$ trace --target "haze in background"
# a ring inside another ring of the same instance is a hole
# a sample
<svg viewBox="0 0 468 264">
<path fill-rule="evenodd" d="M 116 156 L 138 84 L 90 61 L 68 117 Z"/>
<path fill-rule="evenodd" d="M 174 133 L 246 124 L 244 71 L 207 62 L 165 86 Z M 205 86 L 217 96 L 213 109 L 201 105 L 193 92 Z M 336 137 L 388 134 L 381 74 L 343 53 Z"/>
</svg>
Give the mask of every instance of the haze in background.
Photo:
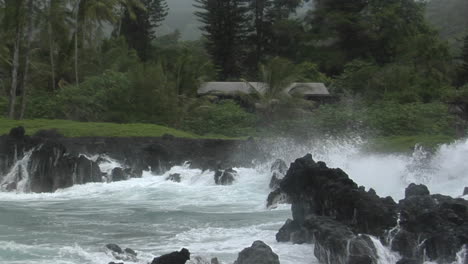
<svg viewBox="0 0 468 264">
<path fill-rule="evenodd" d="M 161 34 L 163 35 L 171 33 L 178 29 L 181 33 L 181 38 L 184 40 L 197 40 L 201 36 L 201 32 L 199 29 L 200 24 L 198 22 L 194 14 L 193 14 L 196 9 L 193 5 L 195 3 L 194 0 L 167 0 L 168 5 L 170 9 L 169 13 L 160 30 Z"/>
<path fill-rule="evenodd" d="M 181 31 L 181 36 L 182 40 L 196 40 L 200 38 L 201 32 L 199 28 L 200 24 L 194 14 L 197 9 L 193 6 L 195 2 L 194 0 L 167 0 L 168 5 L 170 9 L 167 17 L 159 31 L 161 35 L 169 34 L 177 30 Z M 309 8 L 310 9 L 312 5 L 312 1 L 310 1 L 297 11 L 298 16 L 306 15 L 305 14 Z"/>
</svg>

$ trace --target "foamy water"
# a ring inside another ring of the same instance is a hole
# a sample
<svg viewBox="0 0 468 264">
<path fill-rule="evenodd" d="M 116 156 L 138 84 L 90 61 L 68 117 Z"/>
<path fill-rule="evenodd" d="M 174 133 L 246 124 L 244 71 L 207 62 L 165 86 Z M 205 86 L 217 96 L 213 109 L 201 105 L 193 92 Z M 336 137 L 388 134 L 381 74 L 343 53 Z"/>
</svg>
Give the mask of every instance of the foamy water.
<svg viewBox="0 0 468 264">
<path fill-rule="evenodd" d="M 57 264 L 106 263 L 116 260 L 104 250 L 103 245 L 114 243 L 137 250 L 139 263 L 146 263 L 156 256 L 186 247 L 191 251 L 193 256 L 199 255 L 205 258 L 218 257 L 223 263 L 232 263 L 242 249 L 249 246 L 256 240 L 263 240 L 279 255 L 282 264 L 316 264 L 312 245 L 296 245 L 275 242 L 275 233 L 291 214 L 289 206 L 281 206 L 275 210 L 266 210 L 265 205 L 270 177 L 269 164 L 264 164 L 255 169 L 237 168 L 238 175 L 233 186 L 217 186 L 213 181 L 214 172 L 191 169 L 184 166 L 175 167 L 163 175 L 157 176 L 145 172 L 142 178 L 112 183 L 96 183 L 77 186 L 49 194 L 32 194 L 0 192 L 0 264 L 38 263 Z M 331 167 L 340 167 L 359 184 L 375 189 L 380 196 L 392 195 L 396 200 L 403 197 L 405 187 L 411 182 L 427 184 L 431 191 L 459 197 L 468 183 L 468 165 L 464 157 L 468 156 L 468 141 L 460 141 L 450 145 L 443 146 L 432 156 L 418 148 L 412 155 L 371 154 L 360 151 L 363 142 L 358 140 L 332 141 L 298 146 L 286 141 L 280 141 L 268 147 L 275 158 L 283 158 L 288 162 L 312 152 L 315 160 L 325 161 Z M 375 241 L 381 257 L 379 264 L 392 264 L 397 257 Z M 119 163 L 109 159 L 101 164 L 101 170 L 109 172 Z M 181 173 L 181 184 L 165 180 L 171 173 Z M 467 252 L 460 250 L 460 258 Z"/>
</svg>

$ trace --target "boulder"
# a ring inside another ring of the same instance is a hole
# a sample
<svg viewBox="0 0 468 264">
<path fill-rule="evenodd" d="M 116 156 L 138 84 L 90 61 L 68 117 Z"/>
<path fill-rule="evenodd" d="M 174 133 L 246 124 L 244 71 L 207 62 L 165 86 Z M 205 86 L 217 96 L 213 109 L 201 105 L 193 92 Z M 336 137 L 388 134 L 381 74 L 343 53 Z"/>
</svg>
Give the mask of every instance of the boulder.
<svg viewBox="0 0 468 264">
<path fill-rule="evenodd" d="M 410 184 L 405 191 L 405 198 L 397 204 L 390 198 L 380 198 L 372 188 L 366 192 L 365 188 L 357 186 L 342 170 L 328 168 L 324 162 L 315 162 L 310 155 L 294 161 L 280 185 L 281 190 L 291 199 L 293 219 L 287 221 L 279 231 L 276 237 L 279 242 L 290 241 L 294 243 L 315 243 L 315 256 L 323 263 L 369 263 L 369 257 L 374 264 L 376 259 L 375 247 L 369 237 L 356 234 L 368 234 L 377 237 L 385 237 L 385 230 L 393 230 L 388 240 L 390 248 L 403 256 L 401 263 L 421 263 L 425 261 L 440 263 L 453 263 L 460 249 L 468 244 L 468 201 L 460 198 L 454 198 L 437 194 L 431 195 L 427 187 L 423 185 Z M 399 220 L 397 225 L 397 215 Z"/>
<path fill-rule="evenodd" d="M 363 233 L 373 235 L 379 237 L 397 224 L 397 219 L 396 204 L 391 197 L 384 198 L 380 198 L 372 191 L 367 192 L 361 188 L 349 178 L 347 174 L 340 169 L 332 169 L 327 167 L 325 163 L 321 162 L 315 162 L 310 154 L 304 157 L 296 160 L 291 166 L 280 185 L 281 191 L 285 193 L 291 199 L 293 219 L 297 224 L 302 225 L 309 215 L 313 215 L 329 217 L 349 227 L 356 233 Z"/>
<path fill-rule="evenodd" d="M 19 140 L 23 139 L 25 136 L 25 131 L 24 127 L 20 126 L 18 127 L 10 129 L 9 136 L 14 139 Z"/>
<path fill-rule="evenodd" d="M 237 259 L 233 264 L 280 264 L 278 255 L 274 253 L 270 247 L 261 241 L 255 241 L 252 246 L 244 249 L 240 252 Z"/>
<path fill-rule="evenodd" d="M 173 174 L 170 174 L 166 179 L 166 180 L 175 182 L 180 183 L 181 181 L 181 174 L 177 173 Z"/>
<path fill-rule="evenodd" d="M 223 171 L 222 170 L 218 170 L 216 171 L 214 176 L 215 182 L 218 185 L 232 185 L 235 179 L 235 177 L 237 173 L 238 172 L 231 168 Z"/>
<path fill-rule="evenodd" d="M 111 173 L 111 179 L 113 182 L 122 181 L 126 180 L 127 177 L 126 176 L 123 169 L 119 167 L 117 167 L 113 169 Z"/>
<path fill-rule="evenodd" d="M 189 259 L 190 261 L 190 251 L 184 248 L 177 252 L 177 251 L 152 259 L 154 260 L 150 263 L 153 264 L 185 264 Z"/>
<path fill-rule="evenodd" d="M 286 173 L 288 168 L 287 167 L 286 163 L 282 160 L 281 159 L 277 159 L 272 165 L 270 171 L 272 172 L 272 176 L 270 182 L 269 187 L 274 190 L 278 188 L 281 181 Z"/>
<path fill-rule="evenodd" d="M 267 208 L 275 208 L 278 204 L 289 203 L 291 202 L 287 194 L 280 189 L 280 185 L 288 169 L 286 164 L 282 159 L 278 159 L 272 164 L 271 169 L 272 175 L 269 186 L 273 191 L 270 193 L 267 199 Z"/>
<path fill-rule="evenodd" d="M 267 208 L 273 208 L 277 207 L 278 204 L 281 204 L 290 203 L 290 200 L 288 196 L 278 188 L 270 193 L 268 196 L 267 201 Z"/>
<path fill-rule="evenodd" d="M 428 189 L 425 185 L 419 184 L 421 185 L 417 185 L 413 183 L 411 183 L 405 190 L 405 198 L 408 198 L 412 196 L 430 195 L 430 193 Z"/>
<path fill-rule="evenodd" d="M 125 248 L 125 250 L 122 250 L 122 249 L 119 245 L 115 244 L 108 244 L 106 245 L 105 246 L 106 250 L 108 250 L 114 258 L 118 260 L 129 261 L 135 262 L 138 261 L 137 257 L 137 253 L 133 250 L 129 248 Z"/>
<path fill-rule="evenodd" d="M 123 254 L 124 252 L 119 245 L 115 244 L 106 244 L 105 247 L 106 248 L 112 252 L 115 253 L 119 254 Z"/>
<path fill-rule="evenodd" d="M 468 195 L 468 187 L 465 187 L 463 192 L 463 196 Z"/>
<path fill-rule="evenodd" d="M 395 250 L 408 259 L 414 259 L 421 261 L 425 258 L 431 261 L 441 263 L 451 263 L 455 261 L 457 252 L 464 246 L 468 244 L 468 201 L 460 198 L 456 199 L 451 197 L 437 194 L 433 195 L 419 195 L 407 197 L 399 202 L 400 220 L 400 231 L 396 236 L 391 246 Z"/>
</svg>

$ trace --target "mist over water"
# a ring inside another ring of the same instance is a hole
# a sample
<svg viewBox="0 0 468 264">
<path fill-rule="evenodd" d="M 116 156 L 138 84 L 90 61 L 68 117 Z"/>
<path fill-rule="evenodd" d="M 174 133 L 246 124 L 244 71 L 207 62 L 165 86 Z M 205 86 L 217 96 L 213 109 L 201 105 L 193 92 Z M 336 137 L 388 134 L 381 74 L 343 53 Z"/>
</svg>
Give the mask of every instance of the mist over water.
<svg viewBox="0 0 468 264">
<path fill-rule="evenodd" d="M 314 160 L 327 162 L 328 167 L 342 169 L 358 184 L 375 190 L 379 196 L 391 196 L 396 200 L 404 198 L 404 189 L 411 183 L 426 184 L 431 192 L 458 197 L 462 195 L 464 187 L 468 185 L 468 143 L 467 139 L 459 140 L 451 144 L 442 145 L 432 153 L 416 145 L 414 151 L 408 154 L 396 154 L 370 153 L 365 150 L 366 143 L 360 137 L 338 140 L 330 140 L 312 141 L 308 143 L 297 144 L 292 140 L 285 139 L 278 141 L 273 145 L 265 145 L 264 148 L 276 158 L 283 158 L 288 164 L 310 152 L 313 156 Z"/>
<path fill-rule="evenodd" d="M 175 167 L 163 175 L 158 176 L 145 172 L 143 178 L 111 183 L 96 183 L 77 186 L 49 194 L 12 193 L 0 192 L 0 264 L 38 263 L 66 264 L 91 263 L 101 264 L 116 260 L 102 248 L 108 243 L 115 243 L 138 251 L 139 263 L 146 263 L 156 256 L 186 247 L 191 251 L 193 256 L 199 255 L 206 258 L 217 257 L 225 263 L 232 263 L 243 248 L 251 245 L 254 240 L 262 240 L 271 246 L 283 264 L 316 264 L 312 245 L 296 245 L 275 242 L 275 234 L 287 218 L 291 217 L 290 206 L 282 206 L 272 211 L 265 208 L 266 197 L 270 191 L 268 186 L 271 175 L 269 171 L 270 163 L 260 164 L 254 169 L 236 168 L 238 175 L 233 186 L 216 186 L 213 180 L 214 172 L 191 169 L 186 166 Z M 468 166 L 466 159 L 468 152 L 468 141 L 464 140 L 442 146 L 432 154 L 418 148 L 411 154 L 373 154 L 362 151 L 365 142 L 358 138 L 345 140 L 329 140 L 299 145 L 290 140 L 278 140 L 264 146 L 274 158 L 282 158 L 288 163 L 311 152 L 315 160 L 325 161 L 329 167 L 340 167 L 360 185 L 375 189 L 380 196 L 391 195 L 396 201 L 404 196 L 404 188 L 411 182 L 427 184 L 431 192 L 457 196 L 461 195 L 464 187 L 468 185 Z M 380 245 L 381 264 L 393 263 L 396 256 Z M 100 164 L 102 171 L 109 171 L 119 165 L 117 161 L 109 160 Z M 181 173 L 181 184 L 165 180 L 171 173 Z"/>
</svg>

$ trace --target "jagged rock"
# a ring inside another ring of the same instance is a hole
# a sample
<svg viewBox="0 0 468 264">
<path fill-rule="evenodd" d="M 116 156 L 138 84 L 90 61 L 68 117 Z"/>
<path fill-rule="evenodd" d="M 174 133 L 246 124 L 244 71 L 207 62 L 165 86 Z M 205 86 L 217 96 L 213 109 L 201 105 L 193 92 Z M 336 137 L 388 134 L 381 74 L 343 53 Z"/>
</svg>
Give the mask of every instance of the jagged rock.
<svg viewBox="0 0 468 264">
<path fill-rule="evenodd" d="M 152 259 L 154 260 L 150 263 L 153 264 L 185 264 L 189 259 L 190 261 L 190 252 L 186 249 L 184 248 L 178 252 L 177 251 Z"/>
<path fill-rule="evenodd" d="M 387 230 L 395 226 L 397 218 L 396 209 L 396 204 L 391 197 L 384 198 L 380 198 L 373 191 L 366 192 L 361 189 L 340 169 L 329 169 L 324 162 L 315 162 L 310 154 L 304 157 L 296 160 L 291 166 L 281 184 L 281 190 L 290 197 L 292 204 L 292 209 L 293 219 L 297 224 L 302 225 L 308 216 L 313 215 L 330 217 L 350 227 L 354 232 L 370 234 L 376 236 L 381 236 Z"/>
<path fill-rule="evenodd" d="M 100 182 L 102 174 L 98 164 L 82 155 L 81 154 L 76 161 L 75 169 L 74 173 L 76 176 L 74 180 L 73 184 L 82 184 L 90 182 Z"/>
<path fill-rule="evenodd" d="M 128 255 L 130 255 L 136 257 L 137 255 L 137 254 L 134 250 L 129 248 L 125 248 L 124 252 Z"/>
<path fill-rule="evenodd" d="M 19 127 L 11 130 L 9 134 L 0 136 L 0 176 L 1 190 L 16 190 L 18 181 L 25 179 L 21 169 L 5 181 L 6 176 L 18 162 L 25 158 L 28 153 L 34 150 L 28 166 L 24 165 L 29 173 L 30 179 L 26 184 L 20 184 L 21 191 L 30 192 L 52 192 L 58 189 L 70 187 L 74 184 L 104 181 L 103 176 L 110 177 L 97 170 L 99 162 L 90 161 L 85 157 L 80 158 L 80 154 L 93 155 L 105 155 L 120 162 L 124 168 L 123 172 L 124 178 L 142 177 L 143 171 L 151 169 L 152 172 L 162 174 L 175 165 L 182 165 L 188 160 L 193 168 L 210 169 L 236 167 L 254 167 L 254 160 L 265 160 L 267 156 L 259 147 L 253 139 L 245 140 L 220 140 L 190 139 L 176 138 L 169 136 L 161 138 L 123 138 L 101 137 L 71 138 L 64 137 L 54 130 L 40 131 L 31 137 L 25 134 L 24 128 Z M 229 176 L 224 184 L 230 184 Z"/>
<path fill-rule="evenodd" d="M 122 262 L 117 262 L 119 263 L 113 262 L 109 262 L 109 264 L 125 264 Z"/>
<path fill-rule="evenodd" d="M 267 200 L 267 208 L 274 208 L 279 204 L 290 203 L 290 200 L 288 196 L 278 188 L 269 194 Z"/>
<path fill-rule="evenodd" d="M 116 244 L 107 244 L 104 246 L 112 252 L 119 254 L 123 254 L 124 252 L 121 248 L 121 247 Z"/>
<path fill-rule="evenodd" d="M 106 249 L 110 251 L 111 255 L 116 259 L 119 260 L 136 262 L 138 260 L 137 257 L 137 253 L 133 250 L 129 248 L 125 248 L 125 250 L 122 250 L 122 249 L 119 245 L 115 244 L 107 244 L 105 247 Z"/>
<path fill-rule="evenodd" d="M 421 185 L 417 185 L 413 183 L 411 183 L 405 190 L 405 198 L 408 198 L 412 196 L 429 195 L 430 193 L 428 189 L 425 185 L 419 184 Z"/>
<path fill-rule="evenodd" d="M 399 201 L 401 231 L 396 236 L 392 244 L 392 249 L 399 251 L 404 257 L 421 261 L 425 257 L 432 261 L 440 263 L 452 263 L 455 259 L 456 254 L 463 246 L 468 244 L 468 201 L 461 199 L 455 199 L 451 197 L 436 194 L 434 195 L 425 195 L 411 196 Z M 404 250 L 409 248 L 414 250 Z"/>
<path fill-rule="evenodd" d="M 275 208 L 279 204 L 286 203 L 290 203 L 290 200 L 287 194 L 283 192 L 280 188 L 280 184 L 284 177 L 287 172 L 287 165 L 282 159 L 278 159 L 272 164 L 271 169 L 272 175 L 269 186 L 273 191 L 269 195 L 267 199 L 267 208 Z"/>
<path fill-rule="evenodd" d="M 236 171 L 231 168 L 223 171 L 219 170 L 216 171 L 214 176 L 215 182 L 218 185 L 230 185 L 234 182 L 237 171 Z"/>
<path fill-rule="evenodd" d="M 20 126 L 18 127 L 10 129 L 9 136 L 17 140 L 21 139 L 25 137 L 25 131 L 24 127 Z"/>
<path fill-rule="evenodd" d="M 219 258 L 214 257 L 216 258 L 212 258 L 211 260 L 211 264 L 220 264 L 219 260 L 217 259 Z"/>
<path fill-rule="evenodd" d="M 174 173 L 176 174 L 170 174 L 166 179 L 166 180 L 175 182 L 180 183 L 181 181 L 181 175 L 178 173 Z"/>
<path fill-rule="evenodd" d="M 111 178 L 113 182 L 121 181 L 126 180 L 126 176 L 123 169 L 119 167 L 117 167 L 113 169 L 111 173 Z"/>
<path fill-rule="evenodd" d="M 270 247 L 261 241 L 255 241 L 252 246 L 244 249 L 240 252 L 237 259 L 233 264 L 280 264 L 278 255 L 274 253 Z"/>
<path fill-rule="evenodd" d="M 468 195 L 468 187 L 465 187 L 463 192 L 463 196 Z"/>
<path fill-rule="evenodd" d="M 286 173 L 288 168 L 287 167 L 286 163 L 282 160 L 281 159 L 277 159 L 272 165 L 270 171 L 272 172 L 272 176 L 270 182 L 269 187 L 274 190 L 278 188 L 281 181 Z"/>
</svg>

